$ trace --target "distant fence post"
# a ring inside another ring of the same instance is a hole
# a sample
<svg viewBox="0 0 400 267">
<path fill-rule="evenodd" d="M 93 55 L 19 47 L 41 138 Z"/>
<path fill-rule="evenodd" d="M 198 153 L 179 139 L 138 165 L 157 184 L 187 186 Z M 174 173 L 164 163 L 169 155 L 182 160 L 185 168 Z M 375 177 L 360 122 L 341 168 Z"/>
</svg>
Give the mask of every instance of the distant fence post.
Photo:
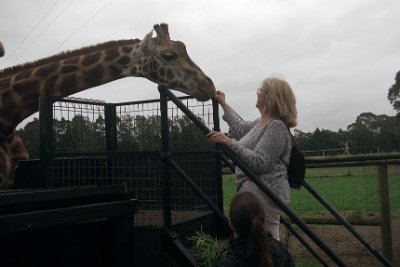
<svg viewBox="0 0 400 267">
<path fill-rule="evenodd" d="M 391 222 L 390 205 L 389 194 L 388 179 L 388 175 L 387 164 L 377 165 L 378 176 L 378 180 L 380 200 L 381 225 L 381 236 L 384 256 L 390 261 L 392 261 L 392 237 Z"/>
</svg>

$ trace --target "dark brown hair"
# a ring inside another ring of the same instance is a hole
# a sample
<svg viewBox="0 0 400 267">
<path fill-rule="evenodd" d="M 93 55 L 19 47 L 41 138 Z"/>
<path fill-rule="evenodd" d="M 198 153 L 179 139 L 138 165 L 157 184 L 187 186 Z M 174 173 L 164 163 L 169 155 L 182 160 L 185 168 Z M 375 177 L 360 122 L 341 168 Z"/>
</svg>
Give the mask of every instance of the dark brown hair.
<svg viewBox="0 0 400 267">
<path fill-rule="evenodd" d="M 265 214 L 262 205 L 256 196 L 250 192 L 240 192 L 233 197 L 230 206 L 230 215 L 231 223 L 238 235 L 242 238 L 248 238 L 249 244 L 249 253 L 257 259 L 257 267 L 269 267 L 273 266 L 271 250 L 266 240 L 267 235 L 264 231 L 263 225 L 264 225 Z"/>
</svg>

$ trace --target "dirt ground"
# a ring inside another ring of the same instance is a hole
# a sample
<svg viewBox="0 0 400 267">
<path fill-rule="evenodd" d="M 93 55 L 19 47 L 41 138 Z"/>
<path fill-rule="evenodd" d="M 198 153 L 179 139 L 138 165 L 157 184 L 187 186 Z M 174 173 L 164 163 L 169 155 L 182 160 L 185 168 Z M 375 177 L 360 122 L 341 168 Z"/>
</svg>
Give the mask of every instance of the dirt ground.
<svg viewBox="0 0 400 267">
<path fill-rule="evenodd" d="M 368 267 L 383 266 L 379 260 L 363 245 L 342 225 L 320 225 L 307 223 L 311 230 L 336 253 L 338 257 L 342 259 L 348 266 L 355 267 Z M 290 252 L 294 257 L 297 263 L 312 263 L 311 266 L 321 266 L 318 260 L 299 242 L 300 241 L 281 224 L 281 232 L 280 236 L 282 241 L 287 244 Z M 356 231 L 374 248 L 382 254 L 381 230 L 380 226 L 355 226 Z M 392 219 L 392 247 L 393 261 L 394 266 L 400 267 L 400 214 L 393 214 L 395 219 Z M 138 212 L 135 216 L 135 226 L 145 225 L 149 225 L 150 220 L 153 224 L 156 222 L 162 224 L 162 216 L 159 211 L 155 212 Z M 296 231 L 301 234 L 322 258 L 327 262 L 329 266 L 336 266 L 336 264 L 307 237 L 298 227 L 293 225 Z M 192 210 L 191 212 L 173 212 L 172 216 L 174 223 L 186 220 L 195 215 L 200 216 L 205 214 L 198 212 L 195 214 Z M 369 216 L 367 215 L 362 215 L 363 221 L 367 221 Z M 322 219 L 327 219 L 329 216 L 323 215 Z M 308 218 L 312 220 L 317 218 Z"/>
<path fill-rule="evenodd" d="M 312 230 L 349 266 L 364 266 L 382 266 L 384 265 L 343 226 L 329 225 L 308 225 Z M 305 249 L 303 245 L 299 242 L 295 236 L 287 231 L 285 227 L 281 227 L 281 240 L 287 244 L 291 253 L 295 258 L 297 262 L 308 263 L 315 263 L 317 267 L 319 263 L 312 254 Z M 383 254 L 382 250 L 381 231 L 380 226 L 355 226 L 357 232 L 374 248 Z M 400 219 L 394 219 L 392 222 L 392 238 L 393 256 L 392 263 L 396 266 L 400 266 Z M 324 252 L 317 248 L 311 240 L 306 237 L 307 242 L 324 258 L 331 267 L 336 265 L 326 256 Z"/>
</svg>

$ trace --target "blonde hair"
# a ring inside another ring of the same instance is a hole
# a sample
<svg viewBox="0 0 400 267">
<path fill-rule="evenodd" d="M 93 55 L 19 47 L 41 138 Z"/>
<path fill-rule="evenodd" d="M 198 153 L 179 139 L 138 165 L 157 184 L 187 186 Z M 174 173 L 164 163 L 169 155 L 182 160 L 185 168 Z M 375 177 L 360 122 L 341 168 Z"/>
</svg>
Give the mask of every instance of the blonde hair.
<svg viewBox="0 0 400 267">
<path fill-rule="evenodd" d="M 270 113 L 272 116 L 277 118 L 281 120 L 289 127 L 295 127 L 297 124 L 297 118 L 296 99 L 294 94 L 289 84 L 285 81 L 281 79 L 277 78 L 267 78 L 262 81 L 260 89 L 262 94 L 265 98 L 266 102 L 265 106 L 261 111 Z"/>
</svg>

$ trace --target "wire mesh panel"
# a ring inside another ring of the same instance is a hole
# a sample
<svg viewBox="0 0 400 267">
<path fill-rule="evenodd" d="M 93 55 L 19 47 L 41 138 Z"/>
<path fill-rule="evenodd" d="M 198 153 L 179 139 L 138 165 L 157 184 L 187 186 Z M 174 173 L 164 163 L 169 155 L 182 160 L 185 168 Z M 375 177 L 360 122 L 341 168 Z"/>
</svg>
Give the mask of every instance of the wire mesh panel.
<svg viewBox="0 0 400 267">
<path fill-rule="evenodd" d="M 159 151 L 161 145 L 160 104 L 158 100 L 153 101 L 126 103 L 117 106 L 117 129 L 118 151 Z M 183 113 L 177 106 L 170 102 L 168 108 L 170 136 L 170 148 L 172 152 L 203 151 L 213 150 L 213 146 L 208 141 L 204 135 Z M 213 113 L 212 104 L 208 102 L 199 102 L 191 98 L 181 98 L 182 102 L 210 128 L 213 128 Z"/>
<path fill-rule="evenodd" d="M 129 185 L 138 197 L 140 209 L 135 216 L 135 225 L 162 224 L 162 211 L 163 207 L 162 182 L 160 178 L 160 166 L 159 154 L 161 143 L 161 122 L 160 105 L 158 101 L 151 101 L 121 104 L 116 107 L 117 112 L 117 129 L 118 151 L 134 151 L 141 155 L 152 155 L 156 157 L 146 161 L 147 167 L 143 171 L 151 175 L 138 176 L 134 179 L 130 179 Z M 216 191 L 215 176 L 215 159 L 212 152 L 205 152 L 213 150 L 212 146 L 204 135 L 171 101 L 168 108 L 169 138 L 169 145 L 172 157 L 203 191 L 210 199 L 215 200 Z M 209 212 L 200 199 L 176 173 L 171 172 L 171 192 L 172 222 L 176 223 L 184 221 Z M 213 123 L 212 104 L 200 102 L 189 98 L 181 99 L 208 127 L 212 128 Z M 120 167 L 116 167 L 120 171 L 124 169 Z M 141 165 L 135 163 L 136 167 Z"/>
<path fill-rule="evenodd" d="M 53 122 L 55 150 L 55 154 L 74 153 L 103 152 L 105 151 L 105 118 L 104 109 L 105 103 L 100 101 L 90 100 L 85 100 L 73 98 L 69 98 L 54 102 L 53 107 Z"/>
</svg>

